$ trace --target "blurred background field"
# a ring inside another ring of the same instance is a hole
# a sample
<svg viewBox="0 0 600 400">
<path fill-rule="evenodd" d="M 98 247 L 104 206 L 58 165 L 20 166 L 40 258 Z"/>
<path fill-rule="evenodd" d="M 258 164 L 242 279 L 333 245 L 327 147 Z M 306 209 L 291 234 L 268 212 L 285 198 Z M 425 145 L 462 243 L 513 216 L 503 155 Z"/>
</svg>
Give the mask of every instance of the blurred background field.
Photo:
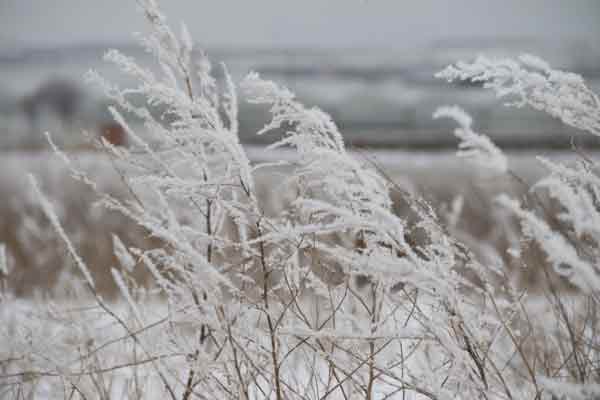
<svg viewBox="0 0 600 400">
<path fill-rule="evenodd" d="M 307 104 L 319 106 L 330 114 L 343 131 L 348 142 L 356 146 L 374 148 L 410 148 L 434 150 L 453 147 L 456 143 L 445 121 L 433 121 L 431 114 L 441 104 L 459 104 L 472 113 L 478 129 L 488 134 L 500 145 L 506 148 L 519 148 L 526 146 L 565 148 L 570 147 L 570 137 L 578 134 L 546 115 L 530 110 L 508 110 L 500 106 L 492 93 L 484 91 L 477 85 L 451 85 L 432 76 L 447 65 L 462 59 L 470 60 L 479 54 L 496 57 L 517 55 L 527 49 L 535 49 L 537 54 L 549 60 L 554 67 L 582 74 L 592 88 L 600 88 L 600 50 L 591 43 L 576 41 L 563 44 L 521 40 L 513 41 L 499 39 L 458 43 L 440 41 L 414 52 L 371 49 L 335 50 L 299 50 L 255 49 L 234 50 L 210 49 L 206 53 L 215 64 L 214 69 L 219 77 L 219 63 L 223 62 L 237 80 L 250 71 L 257 71 L 264 77 L 285 85 Z M 85 141 L 82 130 L 98 135 L 115 128 L 102 95 L 93 86 L 85 84 L 85 74 L 91 67 L 122 88 L 132 84 L 123 78 L 113 66 L 102 61 L 102 56 L 108 48 L 116 48 L 138 60 L 141 65 L 157 68 L 151 57 L 136 46 L 103 43 L 95 45 L 75 45 L 57 48 L 25 49 L 0 52 L 0 149 L 5 150 L 45 147 L 45 141 L 40 133 L 47 130 L 66 146 L 78 147 Z M 266 121 L 267 111 L 243 102 L 240 114 L 241 136 L 244 143 L 261 144 L 271 142 L 272 138 L 254 135 Z M 599 142 L 582 135 L 579 140 L 593 146 Z M 158 115 L 165 110 L 152 109 Z"/>
<path fill-rule="evenodd" d="M 432 76 L 446 65 L 482 54 L 492 57 L 514 56 L 526 52 L 538 55 L 555 67 L 584 75 L 590 87 L 600 93 L 600 7 L 597 1 L 583 1 L 568 5 L 560 1 L 507 1 L 489 6 L 474 0 L 460 0 L 450 6 L 431 1 L 395 5 L 391 2 L 303 2 L 299 5 L 286 5 L 270 0 L 259 6 L 239 5 L 235 15 L 230 14 L 231 1 L 164 5 L 172 21 L 185 20 L 199 45 L 205 47 L 220 80 L 219 63 L 224 63 L 237 81 L 251 70 L 290 88 L 305 104 L 319 106 L 334 118 L 357 157 L 369 158 L 403 188 L 424 194 L 445 216 L 460 197 L 465 199 L 460 229 L 466 242 L 471 235 L 498 247 L 501 257 L 510 245 L 492 205 L 494 195 L 502 191 L 523 192 L 523 184 L 514 179 L 490 180 L 452 155 L 457 142 L 449 122 L 430 118 L 437 106 L 457 103 L 472 114 L 477 130 L 488 135 L 510 154 L 511 169 L 528 184 L 542 175 L 534 154 L 570 159 L 574 147 L 594 157 L 600 142 L 590 135 L 582 135 L 540 112 L 503 108 L 493 94 L 476 85 L 449 84 Z M 8 0 L 0 6 L 0 242 L 6 243 L 11 264 L 15 267 L 10 279 L 19 294 L 31 294 L 35 288 L 51 288 L 70 262 L 31 195 L 25 174 L 33 173 L 54 202 L 69 234 L 92 266 L 100 275 L 113 264 L 111 232 L 117 233 L 129 244 L 142 247 L 151 245 L 153 241 L 126 219 L 98 208 L 94 193 L 72 179 L 66 166 L 50 151 L 42 132 L 47 131 L 108 192 L 124 198 L 128 194 L 112 164 L 88 143 L 101 135 L 119 146 L 131 144 L 121 128 L 113 122 L 106 108 L 110 105 L 95 88 L 85 83 L 84 75 L 91 67 L 122 88 L 132 84 L 101 58 L 108 48 L 117 48 L 153 71 L 159 71 L 151 56 L 132 43 L 131 31 L 143 29 L 133 1 L 123 4 L 114 0 L 92 4 L 61 0 L 46 8 L 33 1 Z M 253 161 L 291 157 L 286 153 L 265 152 L 264 145 L 273 141 L 274 134 L 255 136 L 266 121 L 267 110 L 247 104 L 240 98 L 240 134 Z M 285 191 L 280 189 L 282 170 L 260 177 L 261 192 L 275 210 L 287 201 Z M 151 111 L 159 116 L 165 111 L 154 107 Z M 131 125 L 143 135 L 143 127 Z M 398 212 L 406 212 L 398 201 Z"/>
<path fill-rule="evenodd" d="M 491 2 L 460 0 L 450 3 L 428 0 L 408 4 L 384 1 L 328 1 L 308 0 L 286 4 L 273 0 L 266 0 L 257 5 L 227 0 L 197 2 L 165 2 L 164 9 L 174 27 L 185 21 L 198 48 L 204 49 L 214 64 L 218 78 L 219 63 L 224 63 L 237 81 L 252 70 L 289 87 L 307 104 L 323 107 L 340 126 L 349 142 L 362 146 L 436 149 L 455 146 L 445 122 L 432 121 L 431 114 L 440 104 L 459 104 L 473 114 L 477 127 L 505 147 L 568 147 L 571 132 L 546 115 L 527 110 L 506 110 L 499 106 L 493 94 L 483 91 L 476 85 L 450 85 L 433 77 L 435 72 L 459 60 L 472 60 L 479 54 L 498 57 L 532 53 L 544 58 L 554 67 L 583 75 L 591 88 L 600 88 L 600 23 L 600 3 L 592 0 L 565 3 L 559 0 L 539 0 Z M 81 3 L 71 0 L 58 0 L 45 7 L 32 0 L 5 0 L 0 6 L 0 149 L 43 146 L 39 131 L 49 130 L 69 145 L 81 141 L 80 129 L 99 134 L 112 127 L 103 96 L 83 80 L 85 74 L 91 67 L 122 88 L 132 84 L 101 58 L 108 49 L 115 48 L 136 59 L 142 65 L 157 73 L 158 65 L 136 44 L 134 32 L 144 32 L 144 19 L 136 11 L 136 2 L 115 0 Z M 272 139 L 257 137 L 254 133 L 264 122 L 265 112 L 242 103 L 241 120 L 242 140 L 247 143 L 263 143 Z"/>
<path fill-rule="evenodd" d="M 19 295 L 30 295 L 56 289 L 61 279 L 68 279 L 74 266 L 65 248 L 39 207 L 39 200 L 33 194 L 27 175 L 31 173 L 36 177 L 53 203 L 66 231 L 83 258 L 87 261 L 101 291 L 112 292 L 114 285 L 109 269 L 119 264 L 113 253 L 113 234 L 118 235 L 125 244 L 138 248 L 149 248 L 160 243 L 126 217 L 116 212 L 109 211 L 97 204 L 99 198 L 96 192 L 71 176 L 71 172 L 61 159 L 49 150 L 4 152 L 0 160 L 0 185 L 4 198 L 0 205 L 0 243 L 7 245 L 10 287 Z M 524 182 L 531 184 L 543 176 L 544 171 L 531 151 L 515 151 L 508 157 L 511 168 L 523 181 L 514 179 L 509 176 L 490 178 L 466 164 L 450 150 L 436 152 L 395 149 L 373 151 L 355 150 L 354 156 L 379 168 L 393 182 L 392 196 L 396 212 L 409 220 L 414 216 L 403 198 L 404 191 L 422 196 L 438 211 L 441 221 L 449 226 L 453 233 L 485 261 L 498 264 L 500 259 L 489 259 L 490 255 L 503 258 L 506 265 L 512 264 L 508 250 L 516 245 L 518 225 L 494 204 L 494 198 L 502 192 L 521 196 L 525 191 Z M 98 191 L 121 199 L 132 199 L 120 176 L 120 166 L 113 163 L 102 153 L 89 150 L 69 152 L 74 165 L 96 182 Z M 257 190 L 268 216 L 289 208 L 294 198 L 286 179 L 290 173 L 285 166 L 257 174 Z M 255 162 L 285 160 L 293 162 L 295 156 L 285 151 L 270 152 L 260 146 L 250 145 L 247 152 Z M 574 154 L 557 150 L 546 150 L 542 154 L 556 160 L 573 161 Z M 527 271 L 515 271 L 514 279 L 526 279 Z M 150 194 L 137 193 L 138 197 Z"/>
</svg>

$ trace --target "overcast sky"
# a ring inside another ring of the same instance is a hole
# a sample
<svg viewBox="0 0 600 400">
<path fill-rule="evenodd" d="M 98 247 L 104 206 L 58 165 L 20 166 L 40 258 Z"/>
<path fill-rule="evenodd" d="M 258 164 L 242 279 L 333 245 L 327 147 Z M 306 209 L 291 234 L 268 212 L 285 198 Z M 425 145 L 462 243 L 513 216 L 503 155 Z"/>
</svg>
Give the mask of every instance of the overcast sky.
<svg viewBox="0 0 600 400">
<path fill-rule="evenodd" d="M 520 37 L 549 39 L 559 41 L 582 38 L 592 40 L 600 39 L 600 0 L 328 0 L 162 0 L 171 24 L 185 19 L 195 39 L 205 46 L 246 47 L 317 47 L 328 48 L 369 47 L 402 48 L 419 46 L 435 40 L 471 37 Z M 51 46 L 90 42 L 125 42 L 131 40 L 131 32 L 143 30 L 143 19 L 136 9 L 135 0 L 0 0 L 0 46 Z"/>
</svg>

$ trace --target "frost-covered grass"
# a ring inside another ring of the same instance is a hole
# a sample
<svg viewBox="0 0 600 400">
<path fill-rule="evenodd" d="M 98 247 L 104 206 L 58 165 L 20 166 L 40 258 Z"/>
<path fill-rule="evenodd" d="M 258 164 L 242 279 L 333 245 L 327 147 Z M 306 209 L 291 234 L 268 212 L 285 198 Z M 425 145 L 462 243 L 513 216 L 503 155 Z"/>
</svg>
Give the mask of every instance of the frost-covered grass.
<svg viewBox="0 0 600 400">
<path fill-rule="evenodd" d="M 52 201 L 62 223 L 103 288 L 110 292 L 115 288 L 108 269 L 116 263 L 112 250 L 112 234 L 116 232 L 129 246 L 146 247 L 150 244 L 145 233 L 121 215 L 97 206 L 93 191 L 71 177 L 68 167 L 50 150 L 30 152 L 6 152 L 0 158 L 0 190 L 4 195 L 0 210 L 0 243 L 6 244 L 10 267 L 14 270 L 9 276 L 10 286 L 20 295 L 31 295 L 34 291 L 54 289 L 62 274 L 71 272 L 71 261 L 40 211 L 39 205 L 27 181 L 27 173 L 34 174 L 47 195 Z M 511 179 L 489 179 L 451 152 L 429 152 L 361 150 L 351 152 L 353 157 L 374 163 L 400 188 L 425 197 L 441 215 L 445 215 L 456 201 L 461 204 L 461 216 L 457 220 L 456 232 L 465 240 L 476 237 L 480 239 L 471 241 L 474 246 L 481 242 L 492 243 L 501 254 L 506 249 L 495 230 L 496 217 L 488 212 L 496 194 L 508 192 L 517 194 L 523 192 L 523 186 Z M 96 182 L 99 190 L 119 198 L 129 198 L 130 194 L 109 158 L 96 151 L 77 151 L 70 154 L 77 166 Z M 288 207 L 294 196 L 290 186 L 280 179 L 290 173 L 290 168 L 284 166 L 256 174 L 259 196 L 268 215 L 275 215 Z M 543 168 L 535 161 L 533 152 L 508 153 L 511 167 L 524 179 L 532 183 L 543 176 Z M 285 160 L 292 162 L 296 156 L 289 150 L 267 151 L 262 147 L 245 147 L 252 163 L 271 162 Z M 409 211 L 399 192 L 393 190 L 391 194 L 395 213 L 406 216 Z M 547 157 L 573 162 L 575 156 L 569 152 L 548 152 Z"/>
<path fill-rule="evenodd" d="M 600 240 L 600 182 L 595 159 L 577 148 L 575 162 L 539 159 L 548 175 L 533 185 L 485 134 L 477 132 L 469 115 L 458 106 L 444 106 L 434 114 L 457 122 L 458 156 L 473 167 L 480 182 L 494 182 L 490 193 L 505 192 L 499 181 L 520 189 L 479 199 L 493 225 L 489 235 L 473 232 L 474 218 L 465 221 L 465 200 L 454 192 L 445 208 L 434 209 L 424 196 L 396 182 L 371 158 L 350 152 L 335 122 L 322 110 L 302 104 L 291 91 L 252 72 L 238 84 L 221 65 L 225 84 L 217 84 L 206 56 L 192 63 L 193 42 L 184 24 L 176 35 L 153 0 L 139 1 L 150 28 L 141 44 L 157 59 L 161 73 L 154 73 L 114 49 L 105 57 L 139 84 L 131 89 L 118 88 L 93 71 L 88 76 L 116 105 L 109 110 L 128 135 L 132 147 L 119 149 L 106 142 L 97 144 L 115 168 L 125 196 L 116 196 L 100 185 L 95 176 L 50 142 L 69 174 L 92 194 L 98 205 L 119 216 L 150 240 L 142 246 L 127 242 L 118 231 L 110 239 L 114 261 L 109 270 L 118 297 L 108 300 L 64 219 L 70 213 L 57 207 L 47 186 L 31 175 L 28 180 L 51 238 L 65 247 L 75 273 L 62 276 L 56 291 L 28 304 L 16 299 L 6 280 L 14 271 L 2 258 L 2 343 L 0 360 L 3 396 L 44 398 L 297 399 L 489 399 L 594 398 L 598 392 L 598 304 Z M 600 100 L 577 75 L 555 70 L 531 55 L 514 60 L 477 59 L 474 63 L 457 63 L 438 74 L 441 79 L 480 82 L 517 107 L 529 106 L 594 135 L 600 135 Z M 239 140 L 238 91 L 247 101 L 270 109 L 270 119 L 258 133 L 277 135 L 269 150 L 289 149 L 294 156 L 267 162 L 253 162 Z M 523 286 L 519 271 L 535 270 L 536 285 Z M 158 105 L 166 112 L 159 118 L 147 109 Z M 131 100 L 146 98 L 145 106 Z M 146 280 L 135 275 L 145 270 Z"/>
</svg>

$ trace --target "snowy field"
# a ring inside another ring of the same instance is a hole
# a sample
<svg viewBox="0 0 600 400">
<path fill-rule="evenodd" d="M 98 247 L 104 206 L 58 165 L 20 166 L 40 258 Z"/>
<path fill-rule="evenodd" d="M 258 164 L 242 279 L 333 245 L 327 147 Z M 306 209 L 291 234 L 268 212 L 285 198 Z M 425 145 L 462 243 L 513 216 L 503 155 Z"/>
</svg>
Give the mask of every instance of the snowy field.
<svg viewBox="0 0 600 400">
<path fill-rule="evenodd" d="M 0 191 L 6 195 L 1 210 L 0 242 L 7 244 L 11 272 L 7 287 L 16 289 L 17 297 L 4 299 L 0 308 L 0 353 L 5 357 L 0 372 L 4 378 L 0 393 L 12 398 L 19 395 L 17 388 L 37 399 L 60 399 L 72 392 L 99 393 L 109 399 L 143 398 L 148 399 L 161 398 L 165 394 L 161 376 L 181 385 L 186 381 L 190 355 L 175 350 L 189 345 L 198 329 L 184 320 L 172 320 L 170 306 L 152 293 L 136 292 L 136 302 L 141 309 L 133 310 L 123 301 L 100 303 L 117 316 L 111 316 L 73 280 L 73 265 L 60 242 L 40 211 L 27 179 L 29 172 L 35 176 L 53 203 L 66 230 L 91 269 L 99 291 L 110 298 L 115 288 L 109 270 L 118 263 L 113 254 L 112 233 L 116 233 L 129 245 L 142 248 L 152 246 L 152 241 L 127 218 L 103 210 L 94 204 L 96 197 L 92 191 L 70 177 L 69 171 L 55 153 L 37 152 L 4 153 L 0 159 Z M 509 178 L 487 179 L 484 172 L 468 166 L 452 152 L 413 152 L 394 150 L 353 152 L 353 156 L 375 165 L 403 190 L 424 195 L 444 217 L 461 219 L 454 232 L 477 252 L 477 246 L 496 246 L 498 252 L 507 250 L 493 227 L 499 222 L 493 198 L 504 191 L 517 195 L 523 191 L 522 184 Z M 128 196 L 114 165 L 98 152 L 70 152 L 76 166 L 98 183 L 98 190 L 124 199 Z M 288 167 L 279 167 L 258 176 L 258 191 L 269 213 L 284 209 L 292 199 L 285 183 Z M 509 168 L 525 182 L 535 182 L 544 172 L 534 157 L 541 154 L 552 159 L 568 162 L 574 158 L 573 153 L 553 151 L 509 153 Z M 260 147 L 247 147 L 252 162 L 294 161 L 293 153 L 284 151 L 267 151 Z M 297 383 L 309 380 L 315 370 L 327 375 L 327 365 L 313 365 L 312 370 L 296 369 L 295 359 L 286 364 L 292 370 L 282 370 L 282 375 Z M 532 315 L 551 315 L 550 305 L 534 297 L 522 303 L 522 308 Z M 419 370 L 423 361 L 416 357 L 406 359 L 401 368 Z M 573 310 L 583 310 L 580 298 L 563 298 L 563 304 Z M 458 197 L 464 198 L 461 217 L 450 215 Z M 411 218 L 396 192 L 396 210 L 399 215 Z M 394 387 L 381 383 L 376 390 L 382 392 L 394 392 Z M 302 299 L 304 307 L 313 310 L 309 297 Z M 165 332 L 177 331 L 177 344 Z M 83 343 L 75 353 L 69 343 Z M 131 329 L 138 329 L 136 340 L 131 340 Z M 133 273 L 143 282 L 144 274 L 139 271 Z M 484 259 L 490 252 L 482 248 L 480 254 Z M 27 357 L 23 357 L 19 350 L 29 348 Z M 12 385 L 30 380 L 36 384 Z M 127 329 L 119 324 L 117 318 L 127 323 Z M 138 321 L 138 312 L 143 316 L 144 324 Z M 391 348 L 381 358 L 396 351 Z M 260 393 L 254 393 L 250 398 L 260 398 Z M 204 372 L 203 366 L 198 364 L 197 371 Z M 64 376 L 58 377 L 55 371 L 61 371 Z M 160 342 L 162 347 L 151 347 Z"/>
<path fill-rule="evenodd" d="M 590 35 L 557 39 L 550 29 L 543 40 L 511 32 L 511 38 L 492 32 L 429 41 L 417 51 L 349 48 L 224 48 L 201 52 L 185 24 L 173 29 L 154 0 L 138 0 L 148 30 L 138 46 L 102 41 L 85 44 L 0 48 L 0 399 L 255 400 L 423 400 L 477 399 L 595 400 L 600 398 L 600 178 L 600 70 L 600 49 Z M 456 26 L 463 25 L 437 6 Z M 527 53 L 529 47 L 545 60 Z"/>
</svg>

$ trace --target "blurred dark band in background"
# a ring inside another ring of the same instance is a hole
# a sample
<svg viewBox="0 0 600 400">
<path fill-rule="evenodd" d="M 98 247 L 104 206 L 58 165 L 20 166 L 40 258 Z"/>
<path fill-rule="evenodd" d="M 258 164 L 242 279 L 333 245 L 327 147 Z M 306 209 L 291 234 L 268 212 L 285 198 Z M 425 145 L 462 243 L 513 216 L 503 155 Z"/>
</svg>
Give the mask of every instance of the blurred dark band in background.
<svg viewBox="0 0 600 400">
<path fill-rule="evenodd" d="M 531 53 L 546 59 L 552 66 L 583 75 L 592 89 L 600 89 L 599 3 L 595 1 L 566 2 L 557 0 L 485 2 L 466 0 L 452 2 L 426 1 L 406 3 L 383 1 L 305 1 L 289 4 L 269 0 L 253 6 L 235 3 L 236 15 L 230 13 L 231 0 L 217 2 L 171 2 L 164 5 L 172 23 L 185 18 L 192 33 L 213 61 L 225 63 L 237 80 L 252 70 L 291 88 L 306 104 L 319 106 L 331 115 L 342 130 L 349 144 L 358 147 L 412 148 L 431 150 L 453 148 L 456 142 L 444 123 L 432 120 L 431 114 L 439 104 L 460 104 L 473 115 L 476 129 L 489 135 L 505 149 L 530 147 L 567 149 L 575 142 L 580 146 L 597 147 L 598 140 L 565 127 L 550 117 L 530 110 L 504 110 L 492 94 L 471 85 L 448 84 L 433 77 L 434 73 L 457 60 L 471 60 L 478 54 L 499 57 Z M 135 42 L 130 30 L 144 31 L 143 18 L 132 20 L 136 1 L 79 2 L 72 0 L 59 0 L 46 7 L 35 1 L 5 0 L 0 7 L 0 150 L 45 148 L 42 131 L 51 131 L 58 142 L 65 147 L 77 147 L 87 140 L 80 131 L 106 137 L 116 144 L 127 144 L 106 109 L 109 105 L 101 93 L 84 83 L 84 73 L 92 67 L 110 80 L 125 86 L 129 83 L 109 64 L 100 61 L 108 48 L 115 48 L 137 58 L 141 65 L 159 67 Z M 271 143 L 274 137 L 254 135 L 265 123 L 267 110 L 248 105 L 241 98 L 240 123 L 242 141 L 253 144 Z M 155 107 L 152 111 L 161 116 L 165 111 Z"/>
</svg>

